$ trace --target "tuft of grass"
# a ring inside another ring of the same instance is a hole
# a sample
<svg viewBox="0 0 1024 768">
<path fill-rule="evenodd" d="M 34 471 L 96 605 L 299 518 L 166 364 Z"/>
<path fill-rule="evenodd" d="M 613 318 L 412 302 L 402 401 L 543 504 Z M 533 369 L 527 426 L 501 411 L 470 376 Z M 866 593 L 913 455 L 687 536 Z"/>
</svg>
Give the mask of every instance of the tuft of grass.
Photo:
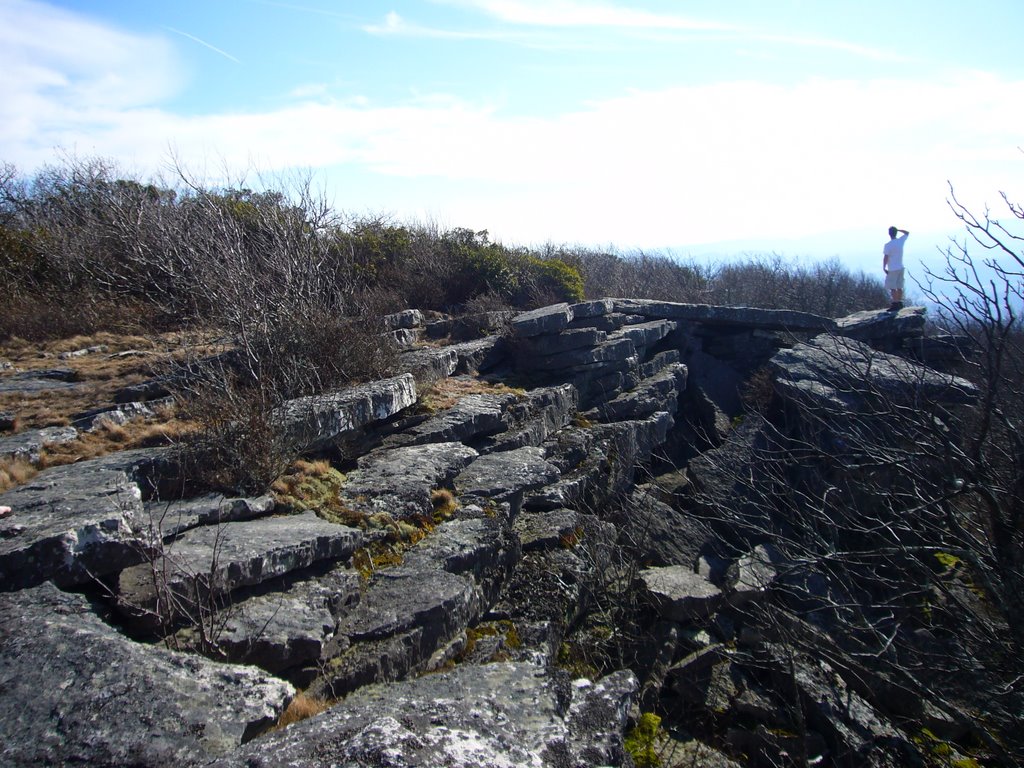
<svg viewBox="0 0 1024 768">
<path fill-rule="evenodd" d="M 0 460 L 0 494 L 31 479 L 38 473 L 38 469 L 32 464 L 20 458 L 5 458 Z"/>
<path fill-rule="evenodd" d="M 299 722 L 327 710 L 330 706 L 330 702 L 320 698 L 308 695 L 301 691 L 294 697 L 280 717 L 272 730 L 282 729 L 293 723 Z"/>
<path fill-rule="evenodd" d="M 494 384 L 477 379 L 467 378 L 446 378 L 438 381 L 421 395 L 419 402 L 420 408 L 428 413 L 434 413 L 449 409 L 458 403 L 463 397 L 473 394 L 513 394 L 519 397 L 525 396 L 525 390 L 508 386 L 502 383 Z"/>
<path fill-rule="evenodd" d="M 279 506 L 293 512 L 312 510 L 321 518 L 338 524 L 363 528 L 367 528 L 367 517 L 365 513 L 351 509 L 341 501 L 340 491 L 347 481 L 345 475 L 331 465 L 329 461 L 323 459 L 311 461 L 298 459 L 272 483 L 271 490 Z"/>
<path fill-rule="evenodd" d="M 442 488 L 432 490 L 430 496 L 433 512 L 433 523 L 439 524 L 450 517 L 458 508 L 458 503 L 452 491 Z"/>
</svg>

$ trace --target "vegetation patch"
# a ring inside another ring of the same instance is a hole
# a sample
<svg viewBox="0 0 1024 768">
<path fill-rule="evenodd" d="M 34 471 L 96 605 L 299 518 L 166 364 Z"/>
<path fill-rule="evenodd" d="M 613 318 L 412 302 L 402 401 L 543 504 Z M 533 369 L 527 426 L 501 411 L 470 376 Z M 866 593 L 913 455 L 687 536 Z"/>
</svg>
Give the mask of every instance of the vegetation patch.
<svg viewBox="0 0 1024 768">
<path fill-rule="evenodd" d="M 300 692 L 291 701 L 271 730 L 281 729 L 293 723 L 299 722 L 327 710 L 332 705 L 329 701 Z"/>
<path fill-rule="evenodd" d="M 513 394 L 521 398 L 525 396 L 525 390 L 508 386 L 502 383 L 490 383 L 479 379 L 459 377 L 457 378 L 450 377 L 441 379 L 424 392 L 419 399 L 419 408 L 427 413 L 435 413 L 453 408 L 464 396 L 475 394 Z"/>
<path fill-rule="evenodd" d="M 659 768 L 663 763 L 657 751 L 657 747 L 661 731 L 661 719 L 657 714 L 646 712 L 641 715 L 636 724 L 625 737 L 624 746 L 638 768 Z"/>
</svg>

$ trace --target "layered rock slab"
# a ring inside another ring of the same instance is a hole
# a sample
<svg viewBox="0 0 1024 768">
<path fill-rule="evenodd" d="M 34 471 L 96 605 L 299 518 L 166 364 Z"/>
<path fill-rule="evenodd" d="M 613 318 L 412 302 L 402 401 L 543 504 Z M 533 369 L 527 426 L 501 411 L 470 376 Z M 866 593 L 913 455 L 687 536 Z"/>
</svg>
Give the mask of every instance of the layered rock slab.
<svg viewBox="0 0 1024 768">
<path fill-rule="evenodd" d="M 412 373 L 407 373 L 400 376 L 353 387 L 338 392 L 295 399 L 290 401 L 275 411 L 274 417 L 287 435 L 298 445 L 307 450 L 328 446 L 344 436 L 378 421 L 387 419 L 416 402 L 416 386 Z"/>
<path fill-rule="evenodd" d="M 152 563 L 147 562 L 124 570 L 119 577 L 118 607 L 129 617 L 148 627 L 161 619 L 172 620 L 177 616 L 160 616 L 159 606 L 169 600 L 187 615 L 197 611 L 206 600 L 223 598 L 240 587 L 252 586 L 323 561 L 345 561 L 365 542 L 363 531 L 321 520 L 312 511 L 297 515 L 284 516 L 205 527 L 190 531 L 167 547 Z"/>
<path fill-rule="evenodd" d="M 82 595 L 62 593 L 50 584 L 0 597 L 0 713 L 0 763 L 13 766 L 81 764 L 85 765 L 180 766 L 198 765 L 228 753 L 273 723 L 295 693 L 291 685 L 252 668 L 229 666 L 161 647 L 134 643 L 100 620 Z"/>
<path fill-rule="evenodd" d="M 285 764 L 297 768 L 331 765 L 449 766 L 453 768 L 499 768 L 619 765 L 625 759 L 620 737 L 636 681 L 630 672 L 617 672 L 595 683 L 558 684 L 541 667 L 524 663 L 497 663 L 480 666 L 463 666 L 452 671 L 395 684 L 370 686 L 355 692 L 328 711 L 272 735 L 215 764 L 219 768 L 268 768 Z"/>
<path fill-rule="evenodd" d="M 431 493 L 434 489 L 450 485 L 454 477 L 478 456 L 476 451 L 458 442 L 440 442 L 382 449 L 361 458 L 358 463 L 358 469 L 350 473 L 347 482 L 341 492 L 342 500 L 350 507 L 371 513 L 384 512 L 397 518 L 432 512 Z"/>
<path fill-rule="evenodd" d="M 150 454 L 143 452 L 128 452 L 46 470 L 31 481 L 0 496 L 0 506 L 11 507 L 12 513 L 0 520 L 0 591 L 19 589 L 52 580 L 62 586 L 89 584 L 97 578 L 143 561 L 152 545 L 144 524 L 142 493 L 134 477 L 139 466 L 149 460 Z"/>
</svg>

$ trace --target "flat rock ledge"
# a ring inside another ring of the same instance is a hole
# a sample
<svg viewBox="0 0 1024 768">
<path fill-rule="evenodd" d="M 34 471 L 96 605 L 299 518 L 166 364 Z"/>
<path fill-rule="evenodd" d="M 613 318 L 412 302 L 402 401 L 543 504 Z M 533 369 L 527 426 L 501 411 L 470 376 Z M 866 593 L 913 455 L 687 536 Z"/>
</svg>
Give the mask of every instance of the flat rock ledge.
<svg viewBox="0 0 1024 768">
<path fill-rule="evenodd" d="M 286 433 L 300 446 L 308 450 L 328 446 L 341 438 L 373 423 L 387 419 L 415 403 L 417 397 L 415 381 L 411 372 L 399 376 L 349 388 L 338 392 L 290 400 L 275 413 Z"/>
<path fill-rule="evenodd" d="M 268 768 L 285 765 L 295 768 L 322 766 L 448 766 L 452 768 L 502 768 L 622 765 L 625 758 L 622 739 L 629 703 L 638 683 L 630 672 L 618 672 L 598 681 L 557 682 L 538 666 L 526 663 L 497 663 L 480 666 L 462 666 L 450 672 L 388 685 L 375 685 L 360 689 L 326 712 L 271 735 L 214 764 L 218 768 Z"/>
<path fill-rule="evenodd" d="M 142 562 L 151 546 L 145 530 L 141 489 L 133 477 L 136 465 L 146 459 L 144 452 L 129 452 L 52 469 L 0 496 L 0 506 L 10 507 L 12 512 L 0 520 L 0 591 L 8 591 L 37 585 L 48 580 L 67 586 L 93 583 L 96 578 Z"/>
<path fill-rule="evenodd" d="M 188 615 L 210 596 L 216 599 L 226 597 L 239 588 L 257 585 L 266 581 L 322 562 L 345 561 L 364 543 L 365 535 L 361 530 L 324 521 L 311 512 L 284 516 L 205 527 L 193 530 L 166 547 L 160 557 L 122 571 L 119 578 L 118 608 L 129 618 L 148 626 L 157 619 L 157 604 L 169 599 Z M 179 617 L 163 617 L 172 620 Z"/>
<path fill-rule="evenodd" d="M 253 668 L 223 665 L 197 656 L 133 642 L 97 618 L 84 596 L 64 593 L 48 584 L 13 594 L 0 595 L 0 709 L 0 764 L 11 766 L 67 765 L 157 765 L 194 766 L 227 754 L 274 723 L 295 692 L 291 685 Z"/>
</svg>

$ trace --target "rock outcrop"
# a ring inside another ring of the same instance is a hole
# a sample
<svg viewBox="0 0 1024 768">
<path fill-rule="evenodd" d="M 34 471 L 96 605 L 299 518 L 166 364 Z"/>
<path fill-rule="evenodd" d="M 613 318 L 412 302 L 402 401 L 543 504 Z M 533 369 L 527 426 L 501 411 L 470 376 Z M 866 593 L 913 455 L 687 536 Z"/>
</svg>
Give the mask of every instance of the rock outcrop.
<svg viewBox="0 0 1024 768">
<path fill-rule="evenodd" d="M 734 765 L 730 758 L 802 754 L 812 764 L 846 754 L 845 764 L 888 764 L 919 751 L 899 720 L 910 711 L 858 684 L 866 670 L 794 655 L 742 620 L 773 590 L 785 590 L 809 574 L 757 536 L 772 524 L 750 500 L 765 489 L 753 467 L 784 440 L 766 417 L 746 413 L 744 399 L 764 398 L 801 430 L 831 414 L 867 413 L 874 398 L 964 406 L 977 396 L 972 384 L 926 365 L 922 312 L 864 313 L 838 321 L 796 312 L 611 298 L 466 319 L 428 320 L 415 309 L 385 318 L 387 331 L 401 348 L 401 376 L 288 403 L 275 413 L 277 424 L 303 452 L 331 457 L 346 476 L 337 496 L 298 514 L 272 498 L 160 497 L 167 451 L 133 451 L 52 469 L 0 496 L 0 552 L 0 762 L 11 765 L 82 764 L 255 766 L 306 765 L 596 766 L 633 764 L 624 739 L 640 708 L 696 714 L 695 722 L 714 725 L 714 743 L 680 742 L 675 748 L 702 765 Z M 418 398 L 433 382 L 459 375 L 477 388 L 436 412 L 417 410 Z M 268 733 L 297 693 L 325 701 L 324 712 Z M 790 705 L 789 692 L 807 717 L 797 745 Z M 155 397 L 159 382 L 119 393 L 122 400 Z M 71 385 L 55 374 L 18 382 L 27 387 Z M 806 441 L 842 438 L 841 417 L 832 432 L 799 433 Z M 111 411 L 100 405 L 80 419 L 84 428 Z M 753 396 L 745 385 L 756 371 L 762 384 Z M 810 623 L 786 631 L 826 632 Z"/>
</svg>

